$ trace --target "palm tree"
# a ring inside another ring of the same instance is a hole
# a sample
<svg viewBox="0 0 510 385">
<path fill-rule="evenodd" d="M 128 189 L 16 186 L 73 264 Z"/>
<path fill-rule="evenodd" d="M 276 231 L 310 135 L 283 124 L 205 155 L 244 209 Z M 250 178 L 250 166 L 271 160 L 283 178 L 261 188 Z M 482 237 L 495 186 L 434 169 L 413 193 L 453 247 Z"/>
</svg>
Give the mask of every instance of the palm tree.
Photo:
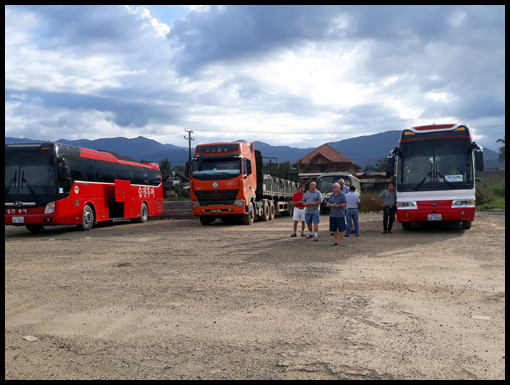
<svg viewBox="0 0 510 385">
<path fill-rule="evenodd" d="M 504 144 L 503 145 L 503 146 L 499 148 L 499 157 L 498 159 L 500 163 L 503 163 L 505 160 L 505 136 L 503 139 L 499 139 L 495 142 L 500 143 Z"/>
</svg>

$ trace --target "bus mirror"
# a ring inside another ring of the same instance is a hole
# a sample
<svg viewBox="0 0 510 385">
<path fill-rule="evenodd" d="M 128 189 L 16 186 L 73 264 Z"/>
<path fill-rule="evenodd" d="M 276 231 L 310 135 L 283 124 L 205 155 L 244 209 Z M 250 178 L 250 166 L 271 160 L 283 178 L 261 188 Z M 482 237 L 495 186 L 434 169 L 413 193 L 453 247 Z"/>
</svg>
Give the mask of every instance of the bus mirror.
<svg viewBox="0 0 510 385">
<path fill-rule="evenodd" d="M 388 156 L 386 160 L 386 176 L 388 177 L 392 177 L 394 174 L 394 159 L 392 156 Z"/>
<path fill-rule="evenodd" d="M 475 163 L 476 171 L 482 171 L 484 170 L 484 166 L 483 151 L 475 150 Z"/>
<path fill-rule="evenodd" d="M 70 176 L 70 171 L 68 166 L 61 166 L 59 169 L 59 175 L 61 179 L 70 179 L 71 175 Z"/>
</svg>

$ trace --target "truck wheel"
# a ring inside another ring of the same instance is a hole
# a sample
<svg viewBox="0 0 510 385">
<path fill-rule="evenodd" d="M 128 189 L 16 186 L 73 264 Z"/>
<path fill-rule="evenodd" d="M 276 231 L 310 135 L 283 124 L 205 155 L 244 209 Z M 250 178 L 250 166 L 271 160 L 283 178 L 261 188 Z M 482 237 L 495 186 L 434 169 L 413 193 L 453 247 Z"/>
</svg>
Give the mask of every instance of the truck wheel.
<svg viewBox="0 0 510 385">
<path fill-rule="evenodd" d="M 268 202 L 266 201 L 263 206 L 263 211 L 262 218 L 261 216 L 262 221 L 266 221 L 270 219 L 270 210 Z"/>
<path fill-rule="evenodd" d="M 95 222 L 94 212 L 93 211 L 91 207 L 88 204 L 84 206 L 83 212 L 82 223 L 78 225 L 77 226 L 79 230 L 86 231 L 91 230 Z"/>
<path fill-rule="evenodd" d="M 211 224 L 215 219 L 215 217 L 207 216 L 199 216 L 200 221 L 202 225 L 206 226 Z"/>
<path fill-rule="evenodd" d="M 462 228 L 465 229 L 470 229 L 472 224 L 472 221 L 462 221 Z"/>
<path fill-rule="evenodd" d="M 270 217 L 269 215 L 269 220 L 273 220 L 275 216 L 275 206 L 273 201 L 272 200 L 269 204 L 269 211 Z"/>
<path fill-rule="evenodd" d="M 248 208 L 248 213 L 244 214 L 243 216 L 243 220 L 245 225 L 251 225 L 254 223 L 255 215 L 254 207 L 252 202 L 250 202 Z"/>
</svg>

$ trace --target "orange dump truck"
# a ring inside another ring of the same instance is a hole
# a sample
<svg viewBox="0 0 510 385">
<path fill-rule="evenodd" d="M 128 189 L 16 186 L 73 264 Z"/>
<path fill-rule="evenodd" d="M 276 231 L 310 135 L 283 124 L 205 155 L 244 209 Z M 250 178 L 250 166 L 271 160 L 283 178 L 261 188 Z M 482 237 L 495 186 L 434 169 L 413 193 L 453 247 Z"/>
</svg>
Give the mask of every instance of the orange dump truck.
<svg viewBox="0 0 510 385">
<path fill-rule="evenodd" d="M 298 183 L 271 176 L 262 172 L 263 160 L 261 153 L 255 149 L 252 142 L 233 142 L 231 143 L 218 143 L 198 145 L 195 149 L 191 182 L 191 189 L 193 214 L 199 217 L 202 225 L 208 225 L 218 218 L 225 222 L 229 222 L 242 219 L 245 224 L 250 225 L 256 220 L 272 220 L 276 214 L 291 215 L 293 208 L 290 202 L 298 187 Z"/>
</svg>

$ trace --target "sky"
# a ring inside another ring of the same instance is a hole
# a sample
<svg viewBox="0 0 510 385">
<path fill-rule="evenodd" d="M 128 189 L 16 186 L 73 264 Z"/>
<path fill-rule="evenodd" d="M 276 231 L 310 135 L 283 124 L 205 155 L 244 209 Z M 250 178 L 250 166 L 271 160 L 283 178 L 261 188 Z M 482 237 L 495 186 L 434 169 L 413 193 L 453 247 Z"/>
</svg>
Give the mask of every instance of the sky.
<svg viewBox="0 0 510 385">
<path fill-rule="evenodd" d="M 192 130 L 193 145 L 242 139 L 301 148 L 318 147 L 324 143 L 427 124 L 451 123 L 468 124 L 478 143 L 490 149 L 497 149 L 496 140 L 505 136 L 505 7 L 501 5 L 380 6 L 251 6 L 148 5 L 92 6 L 62 5 L 55 6 L 7 5 L 5 9 L 5 136 L 49 140 L 69 140 L 140 136 L 183 147 L 188 147 L 187 130 Z"/>
</svg>

